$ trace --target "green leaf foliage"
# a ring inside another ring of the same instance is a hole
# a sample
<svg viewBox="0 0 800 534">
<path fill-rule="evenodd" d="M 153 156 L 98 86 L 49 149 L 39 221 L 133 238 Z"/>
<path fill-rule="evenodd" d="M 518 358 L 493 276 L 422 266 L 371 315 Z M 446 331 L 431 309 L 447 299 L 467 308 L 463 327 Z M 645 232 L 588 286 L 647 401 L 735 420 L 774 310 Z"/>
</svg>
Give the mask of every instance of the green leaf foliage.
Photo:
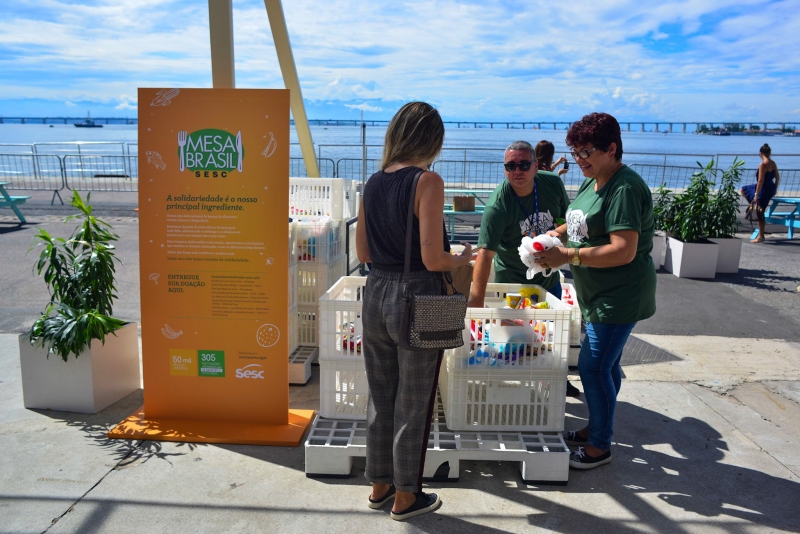
<svg viewBox="0 0 800 534">
<path fill-rule="evenodd" d="M 739 227 L 740 196 L 738 187 L 743 170 L 744 162 L 737 157 L 731 166 L 721 175 L 719 187 L 711 202 L 711 210 L 707 232 L 708 237 L 717 238 L 733 238 Z"/>
<path fill-rule="evenodd" d="M 688 243 L 697 243 L 709 238 L 725 238 L 732 237 L 738 229 L 739 197 L 737 185 L 741 179 L 743 161 L 736 158 L 729 169 L 722 173 L 718 190 L 712 195 L 718 173 L 713 159 L 705 166 L 698 162 L 699 170 L 693 174 L 690 185 L 681 193 L 671 196 L 671 191 L 661 187 L 657 190 L 654 202 L 654 216 L 657 229 L 662 229 L 675 238 Z"/>
<path fill-rule="evenodd" d="M 35 321 L 28 335 L 32 344 L 40 340 L 50 353 L 58 354 L 66 361 L 70 353 L 77 356 L 90 345 L 92 339 L 104 340 L 106 335 L 122 327 L 124 322 L 111 317 L 113 300 L 117 298 L 115 280 L 115 262 L 119 262 L 114 253 L 115 248 L 113 243 L 119 239 L 110 225 L 92 215 L 89 193 L 85 202 L 76 190 L 69 202 L 80 213 L 66 217 L 65 222 L 76 220 L 81 221 L 68 239 L 52 237 L 45 229 L 38 229 L 30 250 L 42 247 L 33 269 L 43 277 L 50 294 L 50 300 L 41 317 Z"/>
</svg>

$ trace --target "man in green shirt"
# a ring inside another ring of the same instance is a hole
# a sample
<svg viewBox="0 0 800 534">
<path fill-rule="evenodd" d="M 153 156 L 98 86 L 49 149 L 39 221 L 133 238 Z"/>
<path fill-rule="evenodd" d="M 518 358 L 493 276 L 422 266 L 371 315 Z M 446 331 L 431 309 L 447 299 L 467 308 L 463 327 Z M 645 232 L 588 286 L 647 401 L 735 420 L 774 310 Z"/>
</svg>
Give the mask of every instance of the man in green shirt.
<svg viewBox="0 0 800 534">
<path fill-rule="evenodd" d="M 526 273 L 528 268 L 521 261 L 518 250 L 524 236 L 543 234 L 557 226 L 556 222 L 566 216 L 569 202 L 565 187 L 560 177 L 555 173 L 537 170 L 535 151 L 531 144 L 525 141 L 515 141 L 505 150 L 504 163 L 506 180 L 498 186 L 487 201 L 482 218 L 478 246 L 485 245 L 479 252 L 475 263 L 468 307 L 483 307 L 492 261 L 495 263 L 495 283 L 533 284 L 541 286 L 557 297 L 561 297 L 560 273 L 554 270 L 547 278 L 541 272 L 529 280 Z M 567 396 L 580 397 L 580 391 L 567 381 Z"/>
<path fill-rule="evenodd" d="M 527 141 L 514 141 L 505 151 L 504 163 L 506 180 L 497 187 L 486 204 L 482 219 L 478 245 L 485 245 L 484 249 L 479 251 L 475 264 L 468 307 L 483 307 L 487 282 L 490 274 L 492 261 L 495 267 L 495 283 L 538 284 L 560 298 L 561 289 L 559 272 L 555 271 L 548 277 L 538 274 L 529 281 L 526 276 L 527 268 L 520 259 L 518 249 L 524 236 L 543 234 L 557 226 L 555 221 L 565 218 L 569 202 L 563 182 L 557 174 L 538 170 L 533 147 Z"/>
</svg>

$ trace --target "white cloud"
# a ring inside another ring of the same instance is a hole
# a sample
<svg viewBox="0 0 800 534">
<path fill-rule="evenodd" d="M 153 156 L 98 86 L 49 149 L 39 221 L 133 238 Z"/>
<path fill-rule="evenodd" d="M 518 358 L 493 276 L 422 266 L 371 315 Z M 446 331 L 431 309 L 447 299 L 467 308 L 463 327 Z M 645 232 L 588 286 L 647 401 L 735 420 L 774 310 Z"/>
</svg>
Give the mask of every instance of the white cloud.
<svg viewBox="0 0 800 534">
<path fill-rule="evenodd" d="M 350 104 L 345 104 L 345 107 L 358 110 L 371 112 L 375 112 L 382 111 L 384 108 L 377 106 L 373 106 L 367 103 L 356 104 L 358 105 Z"/>
<path fill-rule="evenodd" d="M 665 0 L 644 7 L 635 0 L 608 0 L 601 6 L 587 0 L 561 4 L 536 0 L 513 7 L 498 0 L 476 3 L 447 0 L 387 3 L 350 0 L 297 0 L 283 3 L 304 98 L 312 102 L 340 102 L 343 109 L 377 108 L 369 112 L 392 112 L 397 103 L 414 99 L 430 100 L 450 119 L 538 120 L 570 119 L 601 107 L 625 120 L 650 119 L 690 120 L 698 116 L 727 118 L 756 106 L 770 119 L 794 112 L 800 79 L 800 55 L 785 52 L 800 47 L 796 13 L 800 12 L 800 0 Z M 119 95 L 134 95 L 137 86 L 209 87 L 211 80 L 206 2 L 179 3 L 169 0 L 96 0 L 93 5 L 57 0 L 41 0 L 37 16 L 29 4 L 5 2 L 0 7 L 0 70 L 5 73 L 0 99 L 44 98 L 58 100 L 107 102 L 121 110 L 135 109 L 135 101 Z M 242 87 L 284 87 L 266 12 L 262 0 L 238 0 L 233 4 L 237 86 Z M 398 24 L 411 20 L 447 21 L 441 24 Z M 725 102 L 738 102 L 744 110 L 726 109 Z M 512 31 L 508 28 L 533 28 L 537 31 Z"/>
<path fill-rule="evenodd" d="M 74 103 L 69 101 L 65 101 L 65 105 L 69 107 L 75 107 L 78 105 Z"/>
</svg>

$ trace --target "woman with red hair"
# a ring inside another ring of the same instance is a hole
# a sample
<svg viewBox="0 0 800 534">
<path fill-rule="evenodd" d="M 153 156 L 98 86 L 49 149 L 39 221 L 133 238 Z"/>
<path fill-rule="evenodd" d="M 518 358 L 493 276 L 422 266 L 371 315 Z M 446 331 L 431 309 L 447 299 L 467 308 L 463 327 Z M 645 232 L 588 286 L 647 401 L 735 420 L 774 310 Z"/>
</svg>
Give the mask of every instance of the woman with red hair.
<svg viewBox="0 0 800 534">
<path fill-rule="evenodd" d="M 587 325 L 587 334 L 580 353 L 578 367 L 589 413 L 588 426 L 576 431 L 568 431 L 565 436 L 566 443 L 579 446 L 570 456 L 570 466 L 579 469 L 589 469 L 611 462 L 611 441 L 616 401 L 621 385 L 620 361 L 625 343 L 637 322 L 651 317 L 655 312 L 656 275 L 650 254 L 654 232 L 653 209 L 651 191 L 641 177 L 622 162 L 622 143 L 620 127 L 615 118 L 605 113 L 591 113 L 572 125 L 567 133 L 566 142 L 574 159 L 586 178 L 567 213 L 566 223 L 550 233 L 560 237 L 568 247 L 555 247 L 538 255 L 537 263 L 554 267 L 570 262 L 579 304 Z"/>
</svg>

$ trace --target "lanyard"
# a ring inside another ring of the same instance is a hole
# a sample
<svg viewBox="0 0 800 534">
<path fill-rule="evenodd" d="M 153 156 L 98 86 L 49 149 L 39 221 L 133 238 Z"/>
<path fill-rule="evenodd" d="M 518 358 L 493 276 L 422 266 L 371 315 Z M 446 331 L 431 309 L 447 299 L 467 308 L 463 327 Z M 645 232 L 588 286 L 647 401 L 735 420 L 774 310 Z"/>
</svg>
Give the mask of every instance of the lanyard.
<svg viewBox="0 0 800 534">
<path fill-rule="evenodd" d="M 534 237 L 537 235 L 539 224 L 538 194 L 537 189 L 537 185 L 534 179 L 534 186 L 533 190 L 534 196 L 534 206 L 535 220 L 536 226 L 531 225 L 533 217 L 529 215 L 516 191 L 512 190 L 519 205 L 523 212 L 526 216 L 526 220 L 533 230 L 530 234 Z"/>
</svg>

